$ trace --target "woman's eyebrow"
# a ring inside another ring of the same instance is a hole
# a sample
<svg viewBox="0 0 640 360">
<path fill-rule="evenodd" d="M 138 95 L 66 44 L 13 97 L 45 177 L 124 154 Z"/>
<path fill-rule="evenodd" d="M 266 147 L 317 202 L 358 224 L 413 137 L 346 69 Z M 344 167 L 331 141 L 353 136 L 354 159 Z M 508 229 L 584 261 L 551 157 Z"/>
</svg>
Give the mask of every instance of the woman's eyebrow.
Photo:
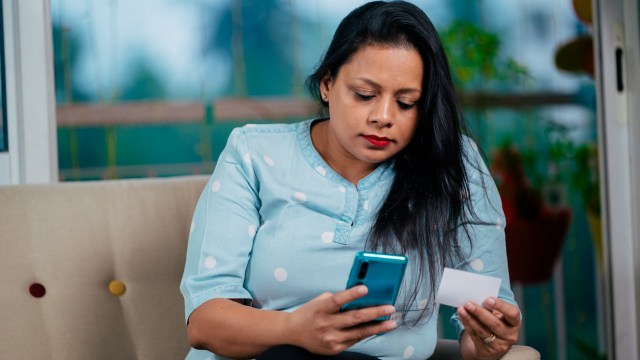
<svg viewBox="0 0 640 360">
<path fill-rule="evenodd" d="M 396 91 L 397 95 L 398 94 L 417 93 L 420 94 L 421 90 L 417 88 L 407 87 L 404 88 L 401 88 Z M 368 78 L 361 77 L 357 77 L 356 80 L 362 81 L 375 88 L 376 89 L 381 89 L 382 87 L 381 85 L 374 81 Z"/>
</svg>

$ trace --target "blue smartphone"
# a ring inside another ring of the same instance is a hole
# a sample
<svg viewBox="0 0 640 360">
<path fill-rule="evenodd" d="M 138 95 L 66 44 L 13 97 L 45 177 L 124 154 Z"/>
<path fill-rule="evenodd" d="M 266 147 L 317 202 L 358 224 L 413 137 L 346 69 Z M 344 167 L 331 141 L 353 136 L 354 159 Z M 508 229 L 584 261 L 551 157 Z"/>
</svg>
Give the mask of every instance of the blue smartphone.
<svg viewBox="0 0 640 360">
<path fill-rule="evenodd" d="M 394 305 L 400 289 L 407 263 L 407 257 L 403 255 L 388 254 L 362 251 L 356 254 L 346 286 L 347 289 L 358 285 L 363 284 L 368 287 L 368 293 L 363 297 L 346 304 L 341 307 L 341 311 L 345 311 L 387 304 Z M 389 317 L 375 319 L 379 321 L 385 320 Z"/>
</svg>

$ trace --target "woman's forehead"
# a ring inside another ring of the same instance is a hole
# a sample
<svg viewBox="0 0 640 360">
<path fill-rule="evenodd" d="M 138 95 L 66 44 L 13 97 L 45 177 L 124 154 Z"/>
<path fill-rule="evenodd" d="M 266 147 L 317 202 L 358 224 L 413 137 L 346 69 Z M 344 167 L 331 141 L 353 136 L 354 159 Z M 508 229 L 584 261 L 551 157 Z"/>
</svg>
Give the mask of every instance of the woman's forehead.
<svg viewBox="0 0 640 360">
<path fill-rule="evenodd" d="M 411 88 L 420 89 L 422 83 L 423 71 L 423 61 L 418 51 L 411 47 L 400 47 L 373 45 L 369 45 L 362 48 L 355 53 L 347 63 L 343 64 L 340 73 L 351 79 L 362 79 L 363 81 L 393 83 L 404 83 L 406 88 Z"/>
</svg>

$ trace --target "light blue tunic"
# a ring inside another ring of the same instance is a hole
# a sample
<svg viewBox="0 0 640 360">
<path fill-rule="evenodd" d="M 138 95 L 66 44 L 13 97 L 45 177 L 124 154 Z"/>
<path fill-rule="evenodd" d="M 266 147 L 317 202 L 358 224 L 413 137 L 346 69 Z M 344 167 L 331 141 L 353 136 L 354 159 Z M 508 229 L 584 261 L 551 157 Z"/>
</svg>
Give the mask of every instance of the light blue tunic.
<svg viewBox="0 0 640 360">
<path fill-rule="evenodd" d="M 332 170 L 320 156 L 310 141 L 310 120 L 294 124 L 249 125 L 234 130 L 196 207 L 189 239 L 185 269 L 180 287 L 185 299 L 185 320 L 199 306 L 210 299 L 223 298 L 246 299 L 254 308 L 291 311 L 323 292 L 344 290 L 355 253 L 364 249 L 365 240 L 376 214 L 392 183 L 394 172 L 388 161 L 382 164 L 355 186 Z M 465 140 L 465 150 L 476 164 L 467 164 L 470 187 L 470 199 L 480 220 L 487 224 L 470 226 L 474 244 L 471 249 L 466 246 L 467 261 L 458 268 L 503 278 L 499 297 L 515 304 L 509 285 L 504 236 L 505 221 L 498 193 L 473 142 Z M 384 359 L 427 359 L 434 350 L 437 334 L 437 307 L 434 315 L 411 328 L 402 328 L 364 340 L 349 349 Z M 429 286 L 425 283 L 410 314 L 416 314 L 427 305 Z M 186 359 L 224 359 L 211 353 L 192 349 Z M 411 285 L 411 258 L 405 282 Z M 461 330 L 459 322 L 454 316 L 453 323 Z M 464 239 L 467 235 L 462 230 L 459 236 Z"/>
</svg>

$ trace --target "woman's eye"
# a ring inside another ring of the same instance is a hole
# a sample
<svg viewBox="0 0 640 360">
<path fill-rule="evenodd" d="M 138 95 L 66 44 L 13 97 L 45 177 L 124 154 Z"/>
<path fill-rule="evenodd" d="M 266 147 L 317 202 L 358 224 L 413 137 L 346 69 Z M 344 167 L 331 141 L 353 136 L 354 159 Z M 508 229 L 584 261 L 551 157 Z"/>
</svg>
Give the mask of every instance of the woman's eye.
<svg viewBox="0 0 640 360">
<path fill-rule="evenodd" d="M 361 100 L 366 101 L 373 99 L 374 96 L 372 95 L 362 94 L 357 92 L 355 93 L 357 97 L 357 98 Z"/>
<path fill-rule="evenodd" d="M 404 110 L 408 110 L 414 107 L 415 105 L 415 103 L 407 103 L 399 101 L 397 102 L 400 109 Z"/>
</svg>

